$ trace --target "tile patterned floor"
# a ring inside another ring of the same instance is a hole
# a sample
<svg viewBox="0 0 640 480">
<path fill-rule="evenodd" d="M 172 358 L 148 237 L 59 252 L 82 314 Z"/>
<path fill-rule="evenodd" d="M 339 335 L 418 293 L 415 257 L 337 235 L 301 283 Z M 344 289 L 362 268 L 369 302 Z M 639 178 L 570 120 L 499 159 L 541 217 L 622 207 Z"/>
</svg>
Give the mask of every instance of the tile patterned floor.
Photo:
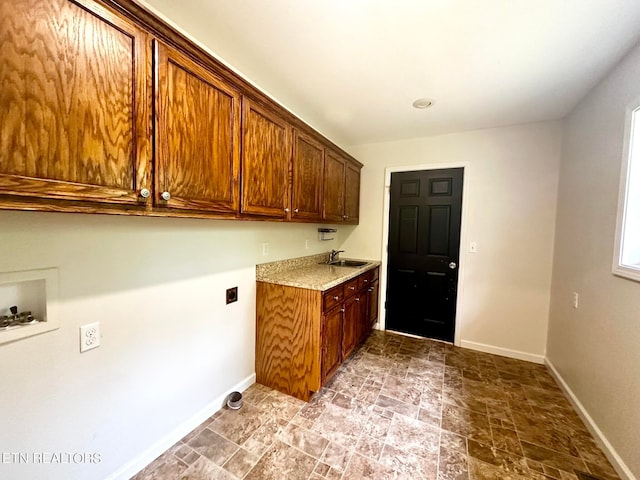
<svg viewBox="0 0 640 480">
<path fill-rule="evenodd" d="M 607 480 L 619 478 L 544 366 L 463 349 L 440 343 L 376 331 L 339 370 L 327 386 L 306 403 L 258 384 L 244 391 L 244 406 L 238 412 L 223 408 L 135 476 L 133 480 L 233 480 L 339 480 L 371 479 L 470 480 L 579 479 L 578 472 L 585 472 Z"/>
</svg>

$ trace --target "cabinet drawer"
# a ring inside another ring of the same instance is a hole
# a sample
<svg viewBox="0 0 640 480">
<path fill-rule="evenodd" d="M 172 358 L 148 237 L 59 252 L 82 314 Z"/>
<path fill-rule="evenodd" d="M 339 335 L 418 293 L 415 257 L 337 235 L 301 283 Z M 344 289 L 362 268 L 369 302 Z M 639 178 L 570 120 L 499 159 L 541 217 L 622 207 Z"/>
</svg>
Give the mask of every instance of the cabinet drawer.
<svg viewBox="0 0 640 480">
<path fill-rule="evenodd" d="M 363 289 L 361 288 L 366 287 L 370 286 L 373 281 L 374 271 L 368 271 L 358 277 L 358 290 Z"/>
<path fill-rule="evenodd" d="M 345 299 L 356 293 L 358 289 L 358 277 L 355 278 L 344 283 L 344 297 Z"/>
<path fill-rule="evenodd" d="M 326 311 L 339 304 L 343 302 L 344 296 L 343 289 L 343 285 L 341 284 L 327 291 L 323 295 L 323 311 Z"/>
</svg>

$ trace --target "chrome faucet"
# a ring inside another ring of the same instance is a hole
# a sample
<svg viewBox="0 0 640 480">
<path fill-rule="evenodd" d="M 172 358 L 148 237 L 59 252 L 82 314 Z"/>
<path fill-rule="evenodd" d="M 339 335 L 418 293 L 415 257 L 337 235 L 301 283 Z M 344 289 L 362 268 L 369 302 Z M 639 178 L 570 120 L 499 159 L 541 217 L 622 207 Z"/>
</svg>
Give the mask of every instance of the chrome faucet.
<svg viewBox="0 0 640 480">
<path fill-rule="evenodd" d="M 329 262 L 330 263 L 334 262 L 341 252 L 342 253 L 346 251 L 342 250 L 336 250 L 332 249 L 330 253 Z"/>
</svg>

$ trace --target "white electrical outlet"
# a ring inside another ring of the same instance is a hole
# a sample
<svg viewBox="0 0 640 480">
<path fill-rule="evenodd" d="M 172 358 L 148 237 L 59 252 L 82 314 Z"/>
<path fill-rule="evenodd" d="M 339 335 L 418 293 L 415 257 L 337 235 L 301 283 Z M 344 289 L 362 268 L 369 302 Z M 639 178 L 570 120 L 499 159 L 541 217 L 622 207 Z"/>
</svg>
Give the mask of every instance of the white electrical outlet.
<svg viewBox="0 0 640 480">
<path fill-rule="evenodd" d="M 262 255 L 264 256 L 268 256 L 269 254 L 269 243 L 262 243 Z"/>
<path fill-rule="evenodd" d="M 306 241 L 305 239 L 304 247 L 305 249 L 309 249 L 310 245 L 310 241 L 307 239 Z"/>
<path fill-rule="evenodd" d="M 579 303 L 579 295 L 577 292 L 573 292 L 572 295 L 572 305 L 574 309 L 578 309 Z"/>
<path fill-rule="evenodd" d="M 80 351 L 81 353 L 100 346 L 100 325 L 98 321 L 94 323 L 88 324 L 80 327 Z"/>
</svg>

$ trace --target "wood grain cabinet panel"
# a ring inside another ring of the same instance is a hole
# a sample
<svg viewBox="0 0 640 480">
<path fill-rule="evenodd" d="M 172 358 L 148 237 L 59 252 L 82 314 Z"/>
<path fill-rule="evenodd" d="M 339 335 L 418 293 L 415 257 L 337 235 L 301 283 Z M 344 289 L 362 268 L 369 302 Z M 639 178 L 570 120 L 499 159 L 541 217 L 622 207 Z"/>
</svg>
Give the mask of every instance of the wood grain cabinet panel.
<svg viewBox="0 0 640 480">
<path fill-rule="evenodd" d="M 323 219 L 331 222 L 357 224 L 359 220 L 360 169 L 362 165 L 356 164 L 335 152 L 328 149 L 325 154 L 324 189 Z"/>
<path fill-rule="evenodd" d="M 360 167 L 350 162 L 346 162 L 345 169 L 345 190 L 344 213 L 344 221 L 348 223 L 357 224 L 359 220 L 359 208 L 360 186 Z"/>
<path fill-rule="evenodd" d="M 341 305 L 323 314 L 322 320 L 322 379 L 324 384 L 330 378 L 340 365 L 342 360 L 342 341 L 343 319 L 344 312 Z"/>
<path fill-rule="evenodd" d="M 359 330 L 359 324 L 361 320 L 361 304 L 359 295 L 357 294 L 345 300 L 344 305 L 344 319 L 343 326 L 342 349 L 342 354 L 343 358 L 347 358 L 359 342 L 358 334 Z"/>
<path fill-rule="evenodd" d="M 123 18 L 90 1 L 48 0 L 24 0 L 16 2 L 2 1 L 0 8 L 0 175 L 0 194 L 16 196 L 131 204 L 140 202 L 138 193 L 141 188 L 150 188 L 149 165 L 151 155 L 149 38 L 145 32 Z"/>
<path fill-rule="evenodd" d="M 321 386 L 321 292 L 260 282 L 257 282 L 256 311 L 256 381 L 265 385 L 301 399 L 308 400 L 312 392 L 318 391 Z"/>
<path fill-rule="evenodd" d="M 324 183 L 324 192 L 323 219 L 332 222 L 342 222 L 344 213 L 345 181 L 345 166 L 346 162 L 342 157 L 337 155 L 332 150 L 327 150 L 325 156 Z"/>
<path fill-rule="evenodd" d="M 166 207 L 237 214 L 239 203 L 240 132 L 241 98 L 240 93 L 221 81 L 217 77 L 176 50 L 157 42 L 156 143 L 156 204 Z M 162 198 L 163 192 L 168 192 L 168 200 Z"/>
<path fill-rule="evenodd" d="M 289 176 L 291 160 L 291 127 L 286 121 L 270 111 L 259 106 L 245 97 L 243 101 L 243 117 L 242 180 L 242 213 L 281 218 L 286 218 L 289 210 Z"/>
<path fill-rule="evenodd" d="M 321 144 L 307 135 L 294 130 L 292 173 L 292 185 L 291 218 L 313 221 L 322 221 L 322 216 L 324 149 Z"/>
</svg>

